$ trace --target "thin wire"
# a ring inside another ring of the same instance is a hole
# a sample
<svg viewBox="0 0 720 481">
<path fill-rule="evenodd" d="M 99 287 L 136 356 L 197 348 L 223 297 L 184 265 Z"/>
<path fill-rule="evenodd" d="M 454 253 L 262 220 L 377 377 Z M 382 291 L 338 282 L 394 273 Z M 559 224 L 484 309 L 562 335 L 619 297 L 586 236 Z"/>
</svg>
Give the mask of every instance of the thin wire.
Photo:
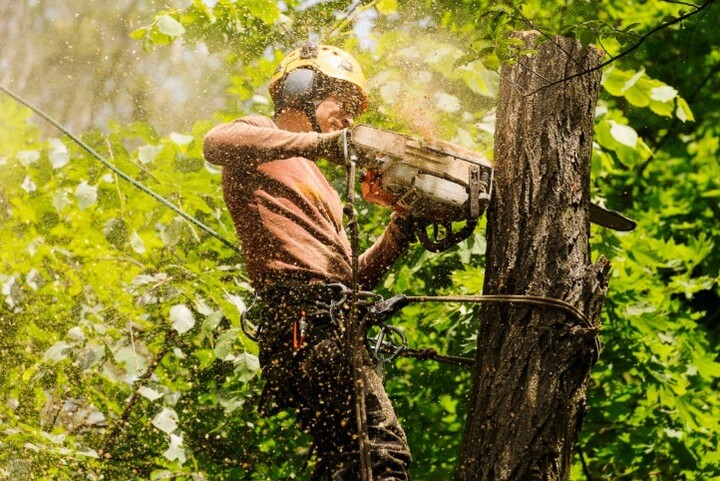
<svg viewBox="0 0 720 481">
<path fill-rule="evenodd" d="M 87 144 L 73 134 L 60 123 L 37 107 L 0 84 L 0 90 L 18 102 L 25 106 L 50 123 L 91 155 L 121 178 L 167 207 L 194 225 L 217 239 L 237 253 L 243 254 L 237 245 L 220 235 L 214 230 L 194 217 L 188 214 L 178 207 L 166 199 L 134 179 L 119 169 L 113 164 L 108 161 Z"/>
</svg>

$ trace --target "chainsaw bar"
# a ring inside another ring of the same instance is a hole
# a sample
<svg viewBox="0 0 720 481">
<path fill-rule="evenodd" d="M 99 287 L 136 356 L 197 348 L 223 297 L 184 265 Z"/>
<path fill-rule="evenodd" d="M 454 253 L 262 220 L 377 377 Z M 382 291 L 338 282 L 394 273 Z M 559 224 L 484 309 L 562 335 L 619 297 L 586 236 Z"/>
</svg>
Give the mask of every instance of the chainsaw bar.
<svg viewBox="0 0 720 481">
<path fill-rule="evenodd" d="M 616 211 L 607 209 L 596 204 L 590 202 L 589 216 L 591 222 L 617 231 L 624 231 L 622 232 L 632 231 L 636 226 L 636 222 L 620 213 Z"/>
</svg>

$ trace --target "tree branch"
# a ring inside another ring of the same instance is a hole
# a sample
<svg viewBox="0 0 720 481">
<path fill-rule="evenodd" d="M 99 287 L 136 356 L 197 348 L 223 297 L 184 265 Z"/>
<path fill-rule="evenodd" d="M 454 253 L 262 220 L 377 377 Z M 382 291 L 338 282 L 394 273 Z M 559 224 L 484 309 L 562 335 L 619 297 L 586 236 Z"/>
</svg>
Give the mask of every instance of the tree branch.
<svg viewBox="0 0 720 481">
<path fill-rule="evenodd" d="M 175 331 L 170 330 L 164 342 L 164 346 L 152 361 L 145 373 L 136 380 L 134 392 L 127 403 L 117 422 L 107 436 L 99 453 L 104 460 L 108 461 L 112 459 L 112 455 L 109 451 L 115 443 L 116 439 L 120 432 L 128 423 L 130 415 L 140 396 L 140 389 L 152 376 L 162 360 L 172 347 L 176 336 Z"/>
<path fill-rule="evenodd" d="M 373 0 L 369 3 L 363 6 L 361 1 L 359 1 L 353 5 L 347 13 L 340 19 L 338 21 L 326 35 L 324 40 L 327 41 L 337 35 L 339 35 L 346 26 L 359 15 L 365 11 L 375 6 L 378 0 Z"/>
</svg>

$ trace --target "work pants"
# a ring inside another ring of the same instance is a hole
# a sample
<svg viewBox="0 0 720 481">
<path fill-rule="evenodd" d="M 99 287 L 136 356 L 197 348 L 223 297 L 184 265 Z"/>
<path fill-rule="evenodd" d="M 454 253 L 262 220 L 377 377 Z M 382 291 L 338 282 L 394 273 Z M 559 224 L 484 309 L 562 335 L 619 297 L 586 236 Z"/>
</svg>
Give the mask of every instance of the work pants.
<svg viewBox="0 0 720 481">
<path fill-rule="evenodd" d="M 287 408 L 294 408 L 300 428 L 312 435 L 316 447 L 317 463 L 312 480 L 355 481 L 360 479 L 360 463 L 357 420 L 353 390 L 351 357 L 339 333 L 338 326 L 332 322 L 329 315 L 311 316 L 307 318 L 308 327 L 302 348 L 296 350 L 293 346 L 293 324 L 300 311 L 285 304 L 283 309 L 270 309 L 260 339 L 260 359 L 266 383 L 260 414 L 270 415 Z M 411 458 L 405 434 L 398 422 L 381 380 L 373 367 L 367 352 L 363 346 L 362 378 L 367 388 L 365 402 L 373 481 L 404 481 L 409 479 L 407 471 Z"/>
</svg>

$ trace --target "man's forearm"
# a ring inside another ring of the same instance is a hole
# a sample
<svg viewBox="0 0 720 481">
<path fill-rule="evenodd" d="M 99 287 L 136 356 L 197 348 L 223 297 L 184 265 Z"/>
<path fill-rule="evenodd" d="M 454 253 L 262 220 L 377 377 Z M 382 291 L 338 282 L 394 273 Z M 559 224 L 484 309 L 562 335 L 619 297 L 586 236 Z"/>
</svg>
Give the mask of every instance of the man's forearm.
<svg viewBox="0 0 720 481">
<path fill-rule="evenodd" d="M 362 289 L 372 289 L 386 273 L 414 239 L 414 235 L 408 219 L 403 219 L 395 214 L 392 220 L 378 240 L 366 251 L 359 258 L 359 281 Z"/>
</svg>

